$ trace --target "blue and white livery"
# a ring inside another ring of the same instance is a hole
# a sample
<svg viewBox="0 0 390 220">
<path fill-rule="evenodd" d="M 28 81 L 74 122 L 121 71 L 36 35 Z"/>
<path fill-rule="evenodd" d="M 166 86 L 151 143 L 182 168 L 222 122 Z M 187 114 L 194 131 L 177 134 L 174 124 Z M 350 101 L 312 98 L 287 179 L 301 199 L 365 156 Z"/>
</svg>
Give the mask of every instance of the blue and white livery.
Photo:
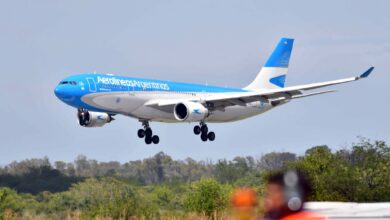
<svg viewBox="0 0 390 220">
<path fill-rule="evenodd" d="M 60 100 L 69 105 L 77 108 L 79 124 L 85 127 L 100 127 L 112 121 L 117 113 L 135 118 L 142 122 L 143 128 L 138 130 L 138 136 L 145 139 L 146 144 L 159 143 L 159 137 L 152 132 L 149 122 L 153 121 L 162 122 L 195 122 L 200 124 L 194 127 L 194 133 L 200 136 L 203 141 L 215 140 L 215 133 L 208 130 L 207 122 L 230 122 L 240 120 L 263 113 L 275 107 L 286 103 L 294 99 L 331 92 L 332 90 L 304 93 L 305 91 L 332 85 L 355 81 L 366 77 L 373 71 L 373 66 L 359 76 L 337 80 L 296 86 L 284 87 L 294 40 L 287 38 L 282 38 L 254 80 L 247 86 L 241 89 L 237 88 L 227 88 L 214 86 L 184 83 L 101 74 L 84 74 L 74 75 L 62 80 L 55 89 L 55 94 Z"/>
</svg>

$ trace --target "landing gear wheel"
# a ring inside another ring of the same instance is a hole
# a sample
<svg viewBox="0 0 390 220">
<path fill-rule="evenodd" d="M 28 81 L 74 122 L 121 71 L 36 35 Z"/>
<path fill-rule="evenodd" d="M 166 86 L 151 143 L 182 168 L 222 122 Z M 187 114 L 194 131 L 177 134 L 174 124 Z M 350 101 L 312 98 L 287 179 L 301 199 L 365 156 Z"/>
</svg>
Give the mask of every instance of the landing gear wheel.
<svg viewBox="0 0 390 220">
<path fill-rule="evenodd" d="M 139 121 L 142 122 L 142 125 L 144 129 L 139 129 L 138 132 L 138 137 L 140 138 L 144 138 L 145 143 L 149 145 L 149 144 L 154 143 L 154 144 L 158 144 L 160 140 L 158 135 L 153 135 L 152 129 L 151 129 L 149 125 L 149 121 L 145 120 Z"/>
<path fill-rule="evenodd" d="M 154 144 L 158 144 L 159 142 L 159 136 L 155 135 L 152 137 L 152 141 Z"/>
<path fill-rule="evenodd" d="M 204 133 L 207 134 L 208 130 L 207 124 L 206 126 L 205 124 L 201 126 L 201 130 L 203 134 Z"/>
<path fill-rule="evenodd" d="M 201 136 L 201 140 L 205 142 L 207 141 L 208 137 L 206 133 L 202 133 Z"/>
<path fill-rule="evenodd" d="M 151 137 L 152 135 L 152 129 L 150 128 L 146 128 L 145 131 L 145 136 L 147 137 Z"/>
<path fill-rule="evenodd" d="M 144 138 L 145 136 L 145 130 L 141 129 L 139 129 L 137 135 L 138 133 L 138 137 L 140 138 Z"/>
<path fill-rule="evenodd" d="M 146 136 L 145 139 L 145 143 L 149 145 L 150 144 L 152 143 L 152 138 L 148 136 Z"/>
<path fill-rule="evenodd" d="M 215 140 L 215 133 L 213 132 L 209 132 L 207 136 L 208 140 L 213 141 Z"/>
<path fill-rule="evenodd" d="M 193 129 L 194 133 L 194 134 L 199 135 L 201 132 L 201 127 L 197 125 L 195 126 L 194 127 L 194 131 Z"/>
</svg>

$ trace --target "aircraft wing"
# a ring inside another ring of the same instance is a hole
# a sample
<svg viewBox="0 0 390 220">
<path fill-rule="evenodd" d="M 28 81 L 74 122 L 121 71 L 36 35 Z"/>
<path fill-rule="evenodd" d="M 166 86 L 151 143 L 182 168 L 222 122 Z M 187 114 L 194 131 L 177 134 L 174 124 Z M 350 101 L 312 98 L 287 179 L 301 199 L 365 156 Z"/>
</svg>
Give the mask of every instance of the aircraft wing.
<svg viewBox="0 0 390 220">
<path fill-rule="evenodd" d="M 359 80 L 368 77 L 374 68 L 375 67 L 371 67 L 360 75 L 355 77 L 351 77 L 342 79 L 323 82 L 288 87 L 277 89 L 268 90 L 260 91 L 253 91 L 233 93 L 227 93 L 216 94 L 212 96 L 201 99 L 165 100 L 152 100 L 144 104 L 145 105 L 158 108 L 172 108 L 176 104 L 183 101 L 191 101 L 204 103 L 216 108 L 221 108 L 234 105 L 240 105 L 244 106 L 248 103 L 261 100 L 264 101 L 281 101 L 321 94 L 332 92 L 335 92 L 332 90 L 323 91 L 312 93 L 304 94 L 303 92 L 307 90 L 317 89 L 323 87 L 345 83 Z"/>
</svg>

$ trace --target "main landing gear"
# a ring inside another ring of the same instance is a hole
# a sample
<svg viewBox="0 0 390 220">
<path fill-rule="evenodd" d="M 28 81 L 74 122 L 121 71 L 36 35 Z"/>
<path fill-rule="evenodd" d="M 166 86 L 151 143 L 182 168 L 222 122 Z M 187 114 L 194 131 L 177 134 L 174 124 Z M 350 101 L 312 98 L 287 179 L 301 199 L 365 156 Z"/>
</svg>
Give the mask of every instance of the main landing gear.
<svg viewBox="0 0 390 220">
<path fill-rule="evenodd" d="M 194 128 L 194 134 L 199 135 L 200 135 L 202 141 L 206 142 L 207 140 L 212 141 L 216 140 L 215 139 L 215 133 L 211 131 L 210 133 L 208 130 L 208 129 L 207 125 L 203 122 L 201 122 L 200 125 L 196 125 Z"/>
<path fill-rule="evenodd" d="M 157 144 L 159 143 L 159 136 L 157 135 L 153 135 L 152 129 L 150 128 L 149 123 L 148 121 L 143 121 L 142 124 L 144 128 L 145 129 L 139 129 L 138 132 L 138 137 L 141 138 L 145 138 L 145 143 L 149 145 L 150 144 L 152 143 Z"/>
</svg>

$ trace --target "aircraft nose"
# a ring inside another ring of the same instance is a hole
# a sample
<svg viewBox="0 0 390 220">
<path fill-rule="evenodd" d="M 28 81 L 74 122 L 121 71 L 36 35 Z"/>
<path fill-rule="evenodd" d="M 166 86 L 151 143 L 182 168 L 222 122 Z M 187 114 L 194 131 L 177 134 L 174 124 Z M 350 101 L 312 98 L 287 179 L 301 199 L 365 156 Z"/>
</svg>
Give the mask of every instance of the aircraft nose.
<svg viewBox="0 0 390 220">
<path fill-rule="evenodd" d="M 71 88 L 70 88 L 66 85 L 58 85 L 54 90 L 55 95 L 60 99 L 64 101 L 68 101 L 73 98 L 74 94 L 72 93 L 74 93 Z"/>
<path fill-rule="evenodd" d="M 57 86 L 54 90 L 55 95 L 59 98 L 63 95 L 63 89 L 62 91 L 60 86 Z"/>
<path fill-rule="evenodd" d="M 60 85 L 56 87 L 54 91 L 55 95 L 59 98 L 62 99 L 60 98 L 64 98 L 69 95 L 66 90 L 68 90 L 62 85 Z"/>
</svg>

